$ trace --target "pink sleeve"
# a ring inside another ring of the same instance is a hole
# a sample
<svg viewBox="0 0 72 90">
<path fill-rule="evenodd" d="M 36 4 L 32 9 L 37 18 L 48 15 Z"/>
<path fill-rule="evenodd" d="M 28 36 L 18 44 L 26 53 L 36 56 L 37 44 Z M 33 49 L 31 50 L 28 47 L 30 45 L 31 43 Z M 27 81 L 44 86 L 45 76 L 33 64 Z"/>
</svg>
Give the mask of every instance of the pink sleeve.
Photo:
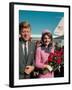
<svg viewBox="0 0 72 90">
<path fill-rule="evenodd" d="M 36 53 L 36 67 L 41 68 L 45 67 L 44 66 L 44 65 L 41 61 L 41 48 L 39 48 L 41 47 L 37 48 Z"/>
</svg>

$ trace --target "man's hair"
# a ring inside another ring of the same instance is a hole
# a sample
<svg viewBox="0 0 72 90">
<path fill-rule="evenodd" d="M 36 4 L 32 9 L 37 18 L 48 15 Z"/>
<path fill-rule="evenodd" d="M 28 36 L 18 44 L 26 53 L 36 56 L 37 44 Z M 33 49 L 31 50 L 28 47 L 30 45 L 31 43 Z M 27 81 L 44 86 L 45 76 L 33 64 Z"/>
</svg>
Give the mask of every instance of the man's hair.
<svg viewBox="0 0 72 90">
<path fill-rule="evenodd" d="M 19 24 L 19 34 L 23 28 L 30 28 L 31 31 L 31 27 L 30 24 L 26 21 L 22 22 Z"/>
</svg>

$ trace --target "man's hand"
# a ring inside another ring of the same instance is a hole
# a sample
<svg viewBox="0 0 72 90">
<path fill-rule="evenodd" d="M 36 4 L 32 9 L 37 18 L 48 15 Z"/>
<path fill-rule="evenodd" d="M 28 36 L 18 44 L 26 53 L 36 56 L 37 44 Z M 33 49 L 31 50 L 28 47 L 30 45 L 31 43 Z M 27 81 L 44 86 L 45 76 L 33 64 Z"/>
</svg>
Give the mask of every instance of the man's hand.
<svg viewBox="0 0 72 90">
<path fill-rule="evenodd" d="M 34 66 L 26 66 L 25 71 L 23 71 L 27 74 L 29 74 L 34 70 Z"/>
</svg>

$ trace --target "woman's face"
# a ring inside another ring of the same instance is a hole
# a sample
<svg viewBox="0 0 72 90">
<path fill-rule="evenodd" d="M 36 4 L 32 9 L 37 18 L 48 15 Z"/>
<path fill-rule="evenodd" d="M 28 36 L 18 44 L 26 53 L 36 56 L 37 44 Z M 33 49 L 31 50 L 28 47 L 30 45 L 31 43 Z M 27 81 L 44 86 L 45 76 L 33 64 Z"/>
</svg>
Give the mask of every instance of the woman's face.
<svg viewBox="0 0 72 90">
<path fill-rule="evenodd" d="M 45 45 L 48 46 L 50 44 L 51 40 L 48 35 L 45 35 L 43 39 Z"/>
</svg>

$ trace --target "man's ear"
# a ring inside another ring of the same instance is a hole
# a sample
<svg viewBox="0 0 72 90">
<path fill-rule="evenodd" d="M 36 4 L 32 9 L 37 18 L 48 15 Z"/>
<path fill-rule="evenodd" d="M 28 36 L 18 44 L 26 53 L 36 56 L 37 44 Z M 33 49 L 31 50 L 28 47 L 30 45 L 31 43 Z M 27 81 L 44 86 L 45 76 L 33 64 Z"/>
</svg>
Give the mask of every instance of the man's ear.
<svg viewBox="0 0 72 90">
<path fill-rule="evenodd" d="M 19 38 L 21 38 L 21 34 L 19 34 Z"/>
</svg>

